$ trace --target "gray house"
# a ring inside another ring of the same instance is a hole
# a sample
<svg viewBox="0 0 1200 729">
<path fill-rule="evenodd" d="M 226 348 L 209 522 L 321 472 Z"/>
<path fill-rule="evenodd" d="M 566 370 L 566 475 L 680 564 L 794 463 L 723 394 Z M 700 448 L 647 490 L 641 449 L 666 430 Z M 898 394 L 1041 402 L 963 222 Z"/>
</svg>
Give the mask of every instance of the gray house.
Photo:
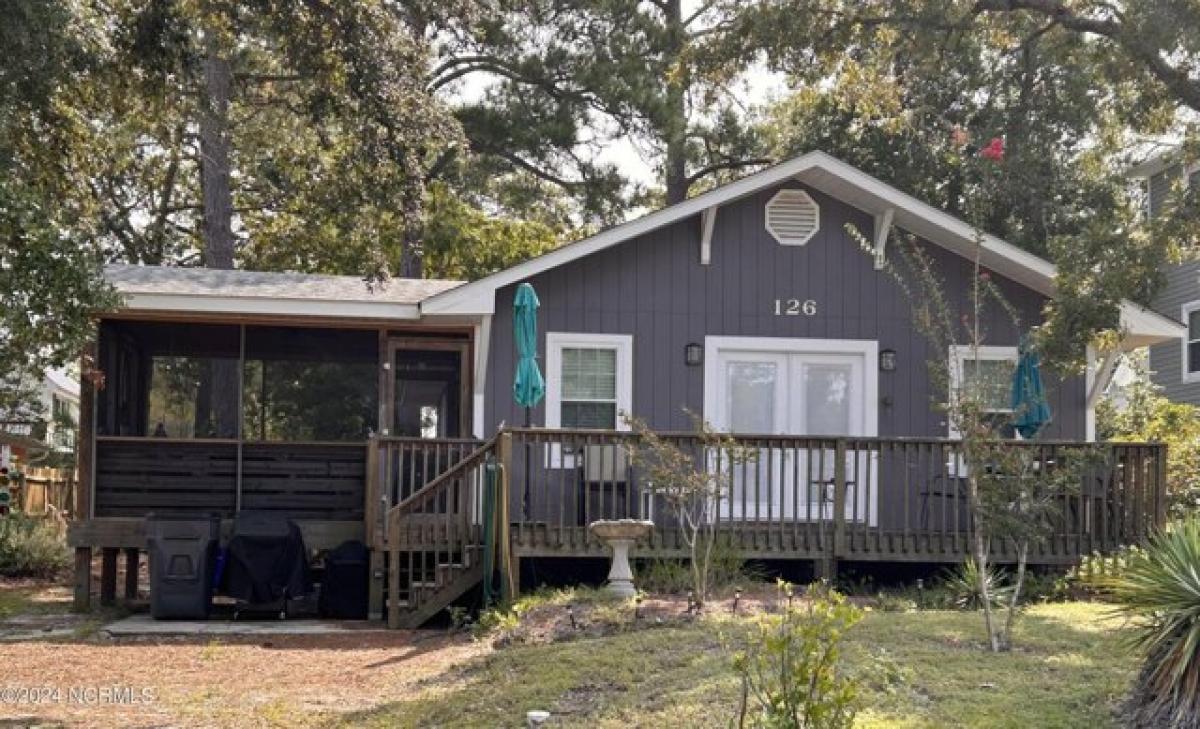
<svg viewBox="0 0 1200 729">
<path fill-rule="evenodd" d="M 73 528 L 80 601 L 88 600 L 92 549 L 103 553 L 101 597 L 114 598 L 118 549 L 135 570 L 145 512 L 168 507 L 234 516 L 242 509 L 271 510 L 298 521 L 310 548 L 326 549 L 346 539 L 364 540 L 373 552 L 373 607 L 397 625 L 419 623 L 485 580 L 488 545 L 506 540 L 514 560 L 595 558 L 605 553 L 586 528 L 596 518 L 653 519 L 658 528 L 642 553 L 677 557 L 685 552 L 670 510 L 627 454 L 631 438 L 621 412 L 632 413 L 694 452 L 700 467 L 730 470 L 732 490 L 711 512 L 721 532 L 744 557 L 811 561 L 956 562 L 967 553 L 970 530 L 958 444 L 935 404 L 953 395 L 934 386 L 926 362 L 935 357 L 950 364 L 954 388 L 974 371 L 965 345 L 934 353 L 915 328 L 904 292 L 882 269 L 894 230 L 916 235 L 946 284 L 950 305 L 965 309 L 978 236 L 971 226 L 823 153 L 815 151 L 471 283 L 397 280 L 371 291 L 355 278 L 113 266 L 107 275 L 126 298 L 121 309 L 100 315 L 96 357 L 105 373 L 105 388 L 84 388 L 82 521 Z M 1138 539 L 1163 516 L 1162 448 L 1143 444 L 1112 446 L 1110 461 L 1060 506 L 1053 533 L 1031 559 L 1048 565 Z M 978 248 L 981 262 L 1020 313 L 1023 329 L 1037 324 L 1056 277 L 1052 264 L 986 234 Z M 1054 420 L 1032 448 L 1047 465 L 1061 445 L 1095 440 L 1094 407 L 1110 369 L 1095 361 L 1086 375 L 1049 384 Z M 514 292 L 523 281 L 533 284 L 541 300 L 538 353 L 549 387 L 528 428 L 510 393 L 516 358 L 511 324 Z M 999 316 L 990 322 L 978 372 L 996 385 L 994 409 L 1002 414 L 1021 331 Z M 1127 303 L 1121 313 L 1126 349 L 1177 340 L 1183 329 L 1171 319 Z M 697 413 L 759 453 L 756 460 L 734 466 L 694 438 L 685 409 Z M 849 224 L 874 245 L 866 252 L 846 230 Z M 1013 558 L 999 544 L 996 559 Z"/>
<path fill-rule="evenodd" d="M 1187 330 L 1182 336 L 1150 347 L 1150 365 L 1152 381 L 1161 387 L 1165 396 L 1175 401 L 1200 405 L 1200 260 L 1192 260 L 1167 267 L 1165 285 L 1152 306 L 1160 314 L 1182 323 Z M 1162 215 L 1170 195 L 1180 186 L 1200 186 L 1200 163 L 1183 164 L 1175 151 L 1167 151 L 1154 156 L 1131 170 L 1129 175 L 1144 182 L 1147 213 L 1152 216 Z"/>
</svg>

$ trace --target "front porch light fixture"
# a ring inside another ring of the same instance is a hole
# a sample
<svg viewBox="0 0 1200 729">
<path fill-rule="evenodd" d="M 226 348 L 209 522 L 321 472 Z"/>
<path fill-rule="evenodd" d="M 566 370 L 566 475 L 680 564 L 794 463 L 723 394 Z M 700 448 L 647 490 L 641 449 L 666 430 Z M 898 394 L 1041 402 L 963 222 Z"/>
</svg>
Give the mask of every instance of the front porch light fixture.
<svg viewBox="0 0 1200 729">
<path fill-rule="evenodd" d="M 703 364 L 704 358 L 704 349 L 701 344 L 693 342 L 685 345 L 685 364 L 688 366 L 698 366 Z"/>
<path fill-rule="evenodd" d="M 897 367 L 897 354 L 895 350 L 891 349 L 885 349 L 880 351 L 879 356 L 879 366 L 881 371 L 888 372 L 894 372 Z"/>
</svg>

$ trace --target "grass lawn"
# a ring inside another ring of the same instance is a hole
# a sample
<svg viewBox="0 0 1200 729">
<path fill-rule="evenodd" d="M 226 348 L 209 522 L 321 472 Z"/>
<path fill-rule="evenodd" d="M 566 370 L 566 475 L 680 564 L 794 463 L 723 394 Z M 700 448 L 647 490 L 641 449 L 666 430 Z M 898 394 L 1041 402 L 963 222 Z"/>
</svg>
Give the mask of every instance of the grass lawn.
<svg viewBox="0 0 1200 729">
<path fill-rule="evenodd" d="M 24 580 L 12 580 L 0 578 L 0 620 L 18 616 L 51 614 L 68 612 L 70 605 L 70 595 L 65 588 L 52 581 Z"/>
<path fill-rule="evenodd" d="M 1120 643 L 1120 622 L 1108 616 L 1108 606 L 1084 603 L 1062 603 L 1030 607 L 1019 623 L 1014 652 L 996 655 L 983 651 L 981 617 L 977 614 L 935 611 L 897 613 L 871 612 L 852 630 L 846 653 L 852 665 L 868 674 L 858 725 L 866 727 L 1114 727 L 1114 711 L 1132 677 L 1136 663 Z M 492 652 L 427 683 L 411 698 L 345 717 L 346 726 L 523 726 L 524 712 L 534 708 L 550 710 L 560 725 L 609 727 L 644 726 L 727 726 L 736 711 L 738 687 L 720 637 L 736 628 L 731 617 L 716 614 L 696 623 L 535 645 L 514 645 Z"/>
</svg>

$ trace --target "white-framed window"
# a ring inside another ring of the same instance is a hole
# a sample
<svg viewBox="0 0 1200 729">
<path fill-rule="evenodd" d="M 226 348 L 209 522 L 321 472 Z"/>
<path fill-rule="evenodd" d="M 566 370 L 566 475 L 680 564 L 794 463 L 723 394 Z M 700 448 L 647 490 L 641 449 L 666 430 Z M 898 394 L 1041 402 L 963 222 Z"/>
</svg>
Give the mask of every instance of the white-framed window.
<svg viewBox="0 0 1200 729">
<path fill-rule="evenodd" d="M 616 430 L 629 429 L 620 414 L 632 411 L 632 377 L 633 335 L 547 332 L 547 376 L 546 425 L 550 428 Z"/>
<path fill-rule="evenodd" d="M 1012 378 L 1019 355 L 1017 346 L 982 345 L 976 348 L 969 345 L 951 345 L 949 354 L 950 396 L 952 403 L 963 390 L 979 396 L 986 414 L 1006 418 L 1012 413 L 1011 404 Z M 950 422 L 950 437 L 957 437 L 954 427 Z"/>
<path fill-rule="evenodd" d="M 1194 301 L 1183 305 L 1181 315 L 1181 320 L 1187 328 L 1187 332 L 1184 336 L 1181 348 L 1181 380 L 1186 383 L 1200 382 L 1200 301 Z"/>
</svg>

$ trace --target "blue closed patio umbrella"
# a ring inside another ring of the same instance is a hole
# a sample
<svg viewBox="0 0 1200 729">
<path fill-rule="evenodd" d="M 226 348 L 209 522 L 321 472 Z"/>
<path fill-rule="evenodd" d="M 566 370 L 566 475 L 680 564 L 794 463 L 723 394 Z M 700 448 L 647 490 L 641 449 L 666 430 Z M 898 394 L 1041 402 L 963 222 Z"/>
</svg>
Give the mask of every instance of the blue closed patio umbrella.
<svg viewBox="0 0 1200 729">
<path fill-rule="evenodd" d="M 514 334 L 518 358 L 513 386 L 514 401 L 525 409 L 525 426 L 530 427 L 532 408 L 543 399 L 545 392 L 545 381 L 536 360 L 537 342 L 537 310 L 540 304 L 536 293 L 530 283 L 521 283 L 517 290 L 514 299 Z M 525 444 L 525 486 L 523 496 L 523 519 L 529 514 L 530 488 L 530 471 L 531 463 L 529 443 Z"/>
<path fill-rule="evenodd" d="M 1040 369 L 1040 361 L 1036 350 L 1024 338 L 1019 349 L 1020 354 L 1014 374 L 1011 392 L 1011 406 L 1014 414 L 1013 427 L 1024 440 L 1034 438 L 1051 419 L 1051 411 L 1045 395 Z"/>
</svg>

